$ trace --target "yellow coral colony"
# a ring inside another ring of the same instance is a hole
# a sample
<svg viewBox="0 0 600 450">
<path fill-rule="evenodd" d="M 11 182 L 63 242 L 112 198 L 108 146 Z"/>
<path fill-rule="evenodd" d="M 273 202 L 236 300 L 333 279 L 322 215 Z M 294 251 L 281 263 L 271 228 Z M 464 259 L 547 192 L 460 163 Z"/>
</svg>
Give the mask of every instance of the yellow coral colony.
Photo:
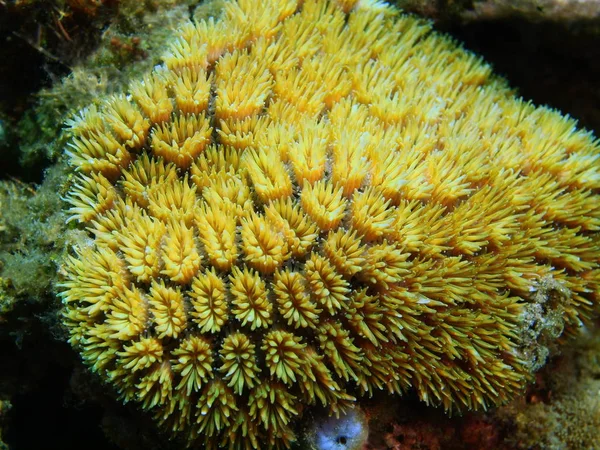
<svg viewBox="0 0 600 450">
<path fill-rule="evenodd" d="M 63 264 L 61 290 L 71 342 L 87 364 L 128 401 L 134 401 L 153 414 L 161 424 L 193 445 L 247 449 L 288 447 L 296 438 L 293 425 L 308 406 L 319 405 L 335 415 L 378 390 L 399 394 L 413 389 L 423 401 L 450 409 L 476 409 L 502 403 L 520 391 L 529 374 L 519 346 L 520 313 L 540 280 L 550 277 L 572 293 L 564 314 L 570 332 L 593 317 L 599 295 L 600 148 L 589 134 L 575 129 L 573 120 L 515 98 L 485 64 L 419 20 L 397 14 L 393 8 L 371 0 L 227 1 L 221 18 L 183 27 L 158 68 L 130 86 L 128 95 L 116 96 L 85 110 L 70 123 L 73 136 L 67 152 L 77 174 L 68 194 L 69 219 L 81 223 L 93 239 L 79 245 Z"/>
</svg>

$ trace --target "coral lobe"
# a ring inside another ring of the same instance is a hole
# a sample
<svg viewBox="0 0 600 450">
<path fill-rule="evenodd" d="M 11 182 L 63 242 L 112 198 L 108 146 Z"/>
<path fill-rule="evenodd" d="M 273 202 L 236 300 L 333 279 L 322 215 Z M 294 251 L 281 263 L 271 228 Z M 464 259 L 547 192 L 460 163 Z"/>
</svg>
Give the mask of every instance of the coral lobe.
<svg viewBox="0 0 600 450">
<path fill-rule="evenodd" d="M 230 448 L 289 447 L 296 438 L 293 426 L 307 406 L 321 404 L 331 415 L 349 410 L 360 397 L 381 389 L 398 395 L 413 388 L 421 400 L 450 409 L 478 409 L 505 402 L 523 389 L 531 370 L 522 335 L 524 311 L 541 279 L 552 279 L 571 294 L 563 313 L 569 334 L 595 316 L 599 292 L 600 175 L 598 142 L 557 113 L 516 99 L 486 65 L 448 39 L 431 32 L 428 25 L 376 1 L 272 0 L 266 2 L 226 1 L 221 18 L 183 27 L 164 58 L 164 65 L 130 86 L 131 95 L 110 97 L 97 107 L 90 106 L 69 123 L 73 138 L 66 152 L 77 173 L 67 196 L 69 219 L 85 227 L 93 241 L 80 243 L 63 262 L 60 289 L 70 341 L 90 367 L 117 390 L 124 401 L 136 401 L 169 431 L 193 444 Z"/>
</svg>

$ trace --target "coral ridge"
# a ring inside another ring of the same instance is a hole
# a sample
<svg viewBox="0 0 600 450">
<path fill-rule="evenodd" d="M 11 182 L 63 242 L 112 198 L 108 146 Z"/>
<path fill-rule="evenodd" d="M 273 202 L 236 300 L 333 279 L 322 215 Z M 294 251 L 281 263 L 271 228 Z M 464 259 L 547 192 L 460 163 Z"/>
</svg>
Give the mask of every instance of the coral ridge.
<svg viewBox="0 0 600 450">
<path fill-rule="evenodd" d="M 157 68 L 141 80 L 132 82 L 127 95 L 116 95 L 86 109 L 68 123 L 73 136 L 66 153 L 76 173 L 67 193 L 68 219 L 87 229 L 92 240 L 78 244 L 63 262 L 60 287 L 69 339 L 91 369 L 116 388 L 123 401 L 135 401 L 165 428 L 191 445 L 247 449 L 289 447 L 296 439 L 294 424 L 308 406 L 320 405 L 333 416 L 352 408 L 360 397 L 382 389 L 397 395 L 413 389 L 422 401 L 452 410 L 480 409 L 505 402 L 520 392 L 532 373 L 522 329 L 536 283 L 550 279 L 570 294 L 559 309 L 568 335 L 590 321 L 599 308 L 600 144 L 568 118 L 517 99 L 485 63 L 447 38 L 431 32 L 429 25 L 374 0 L 275 0 L 263 1 L 225 1 L 222 17 L 184 26 Z"/>
</svg>

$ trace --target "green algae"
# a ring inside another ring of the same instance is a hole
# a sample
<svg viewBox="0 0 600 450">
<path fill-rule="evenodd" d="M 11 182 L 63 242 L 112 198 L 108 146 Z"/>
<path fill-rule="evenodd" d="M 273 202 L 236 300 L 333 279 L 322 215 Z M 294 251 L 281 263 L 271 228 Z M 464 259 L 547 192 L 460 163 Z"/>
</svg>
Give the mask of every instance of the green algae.
<svg viewBox="0 0 600 450">
<path fill-rule="evenodd" d="M 2 207 L 0 238 L 0 314 L 5 314 L 11 311 L 16 301 L 22 299 L 31 302 L 39 302 L 50 297 L 54 280 L 56 276 L 56 261 L 64 245 L 65 216 L 61 209 L 60 194 L 63 188 L 66 171 L 65 163 L 53 167 L 47 171 L 45 183 L 37 187 L 24 184 L 17 181 L 0 181 L 0 203 Z"/>
</svg>

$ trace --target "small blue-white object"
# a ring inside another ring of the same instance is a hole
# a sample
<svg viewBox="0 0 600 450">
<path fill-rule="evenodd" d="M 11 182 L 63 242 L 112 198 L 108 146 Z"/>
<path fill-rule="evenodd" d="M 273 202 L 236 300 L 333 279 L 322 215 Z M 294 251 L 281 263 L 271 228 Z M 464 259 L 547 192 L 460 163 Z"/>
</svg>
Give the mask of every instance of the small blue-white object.
<svg viewBox="0 0 600 450">
<path fill-rule="evenodd" d="M 368 434 L 368 429 L 365 415 L 358 409 L 354 409 L 349 411 L 346 415 L 342 415 L 338 418 L 334 417 L 330 417 L 323 421 L 314 423 L 312 432 L 309 433 L 309 439 L 311 446 L 314 450 L 361 450 L 367 440 Z"/>
</svg>

